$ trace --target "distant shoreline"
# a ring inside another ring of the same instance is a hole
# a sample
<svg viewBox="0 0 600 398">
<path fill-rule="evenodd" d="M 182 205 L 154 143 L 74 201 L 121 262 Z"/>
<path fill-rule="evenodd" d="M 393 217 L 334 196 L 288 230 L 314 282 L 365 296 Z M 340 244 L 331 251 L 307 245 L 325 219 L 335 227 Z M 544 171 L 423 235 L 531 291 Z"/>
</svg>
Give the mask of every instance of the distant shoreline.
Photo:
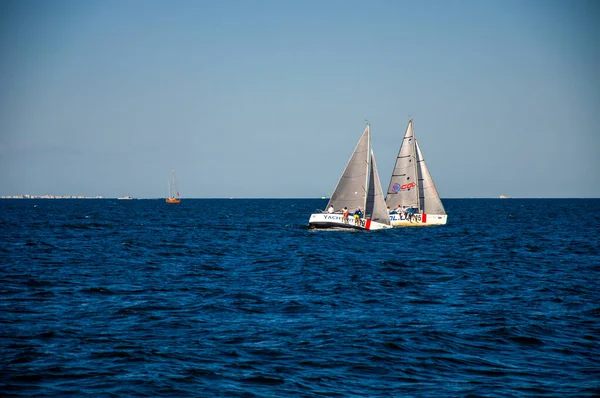
<svg viewBox="0 0 600 398">
<path fill-rule="evenodd" d="M 80 196 L 82 195 L 77 196 L 73 195 L 74 196 L 65 195 L 61 196 L 49 195 L 42 195 L 38 196 L 34 195 L 15 195 L 11 196 L 10 195 L 6 196 L 0 196 L 0 199 L 110 199 L 103 196 Z"/>
</svg>

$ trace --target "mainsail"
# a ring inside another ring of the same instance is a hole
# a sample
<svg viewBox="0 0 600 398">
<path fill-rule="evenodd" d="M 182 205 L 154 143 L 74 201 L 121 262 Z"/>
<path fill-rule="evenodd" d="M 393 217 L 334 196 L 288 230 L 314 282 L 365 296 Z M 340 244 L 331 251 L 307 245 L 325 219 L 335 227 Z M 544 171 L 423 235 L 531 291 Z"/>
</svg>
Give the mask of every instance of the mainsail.
<svg viewBox="0 0 600 398">
<path fill-rule="evenodd" d="M 369 164 L 370 142 L 370 129 L 368 124 L 364 132 L 355 149 L 328 203 L 327 208 L 332 205 L 336 211 L 340 210 L 344 207 L 348 207 L 351 212 L 358 208 L 365 209 L 369 177 L 368 168 Z"/>
<path fill-rule="evenodd" d="M 418 213 L 428 213 L 442 215 L 446 214 L 443 206 L 432 178 L 429 172 L 415 136 L 414 132 L 412 119 L 410 119 L 397 158 L 388 188 L 386 203 L 392 210 L 397 208 L 398 205 L 405 207 L 412 207 L 418 209 Z"/>
</svg>

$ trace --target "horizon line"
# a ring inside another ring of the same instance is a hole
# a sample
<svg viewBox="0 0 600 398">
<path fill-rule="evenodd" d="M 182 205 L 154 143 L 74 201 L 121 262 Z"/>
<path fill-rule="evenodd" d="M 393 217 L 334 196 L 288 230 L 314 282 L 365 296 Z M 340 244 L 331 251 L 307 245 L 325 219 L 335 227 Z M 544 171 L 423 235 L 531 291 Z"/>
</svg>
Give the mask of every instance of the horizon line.
<svg viewBox="0 0 600 398">
<path fill-rule="evenodd" d="M 85 200 L 163 200 L 167 197 L 132 197 L 129 199 L 125 199 L 121 197 L 90 196 L 76 195 L 33 195 L 26 197 L 23 195 L 3 195 L 0 199 L 11 200 L 32 200 L 47 199 L 60 200 L 58 199 L 73 200 L 80 199 Z M 221 197 L 195 197 L 179 198 L 182 200 L 213 200 L 217 199 L 238 200 L 265 200 L 270 199 L 293 200 L 329 200 L 331 197 L 243 197 L 232 197 L 225 196 Z M 445 200 L 466 199 L 492 199 L 503 200 L 526 199 L 600 199 L 600 197 L 509 197 L 505 198 L 497 197 L 447 197 L 439 199 Z"/>
</svg>

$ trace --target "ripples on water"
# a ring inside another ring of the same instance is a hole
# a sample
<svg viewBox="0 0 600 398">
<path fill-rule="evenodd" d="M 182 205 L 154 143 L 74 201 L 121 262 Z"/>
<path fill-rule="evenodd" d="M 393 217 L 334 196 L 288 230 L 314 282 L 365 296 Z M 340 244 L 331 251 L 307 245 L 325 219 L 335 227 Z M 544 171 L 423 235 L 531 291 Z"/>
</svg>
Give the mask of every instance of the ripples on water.
<svg viewBox="0 0 600 398">
<path fill-rule="evenodd" d="M 4 396 L 256 396 L 265 397 L 370 396 L 598 396 L 600 392 L 600 257 L 599 252 L 600 200 L 444 200 L 450 218 L 448 226 L 365 232 L 315 231 L 305 228 L 311 211 L 325 205 L 323 200 L 186 200 L 175 206 L 156 200 L 1 200 L 0 337 L 0 393 Z"/>
</svg>

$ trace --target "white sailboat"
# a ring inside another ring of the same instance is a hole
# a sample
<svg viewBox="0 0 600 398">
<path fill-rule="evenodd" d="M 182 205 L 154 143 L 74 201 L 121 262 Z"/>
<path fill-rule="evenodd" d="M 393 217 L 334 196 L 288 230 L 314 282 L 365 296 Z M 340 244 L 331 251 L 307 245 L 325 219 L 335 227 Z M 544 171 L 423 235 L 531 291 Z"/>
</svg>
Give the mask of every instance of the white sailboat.
<svg viewBox="0 0 600 398">
<path fill-rule="evenodd" d="M 370 126 L 367 125 L 327 205 L 326 210 L 310 215 L 309 226 L 312 228 L 346 228 L 372 230 L 391 228 L 374 156 L 370 142 Z M 363 215 L 358 219 L 353 216 L 359 208 Z M 344 207 L 348 215 L 344 218 Z"/>
<path fill-rule="evenodd" d="M 166 203 L 172 204 L 176 204 L 180 203 L 180 195 L 177 186 L 175 175 L 175 171 L 173 169 L 172 172 L 172 179 L 168 182 L 167 186 L 168 192 L 166 200 Z"/>
<path fill-rule="evenodd" d="M 447 223 L 447 215 L 427 166 L 418 142 L 414 134 L 413 122 L 411 117 L 402 142 L 392 174 L 386 198 L 386 204 L 390 210 L 390 220 L 393 227 L 443 225 Z"/>
</svg>

